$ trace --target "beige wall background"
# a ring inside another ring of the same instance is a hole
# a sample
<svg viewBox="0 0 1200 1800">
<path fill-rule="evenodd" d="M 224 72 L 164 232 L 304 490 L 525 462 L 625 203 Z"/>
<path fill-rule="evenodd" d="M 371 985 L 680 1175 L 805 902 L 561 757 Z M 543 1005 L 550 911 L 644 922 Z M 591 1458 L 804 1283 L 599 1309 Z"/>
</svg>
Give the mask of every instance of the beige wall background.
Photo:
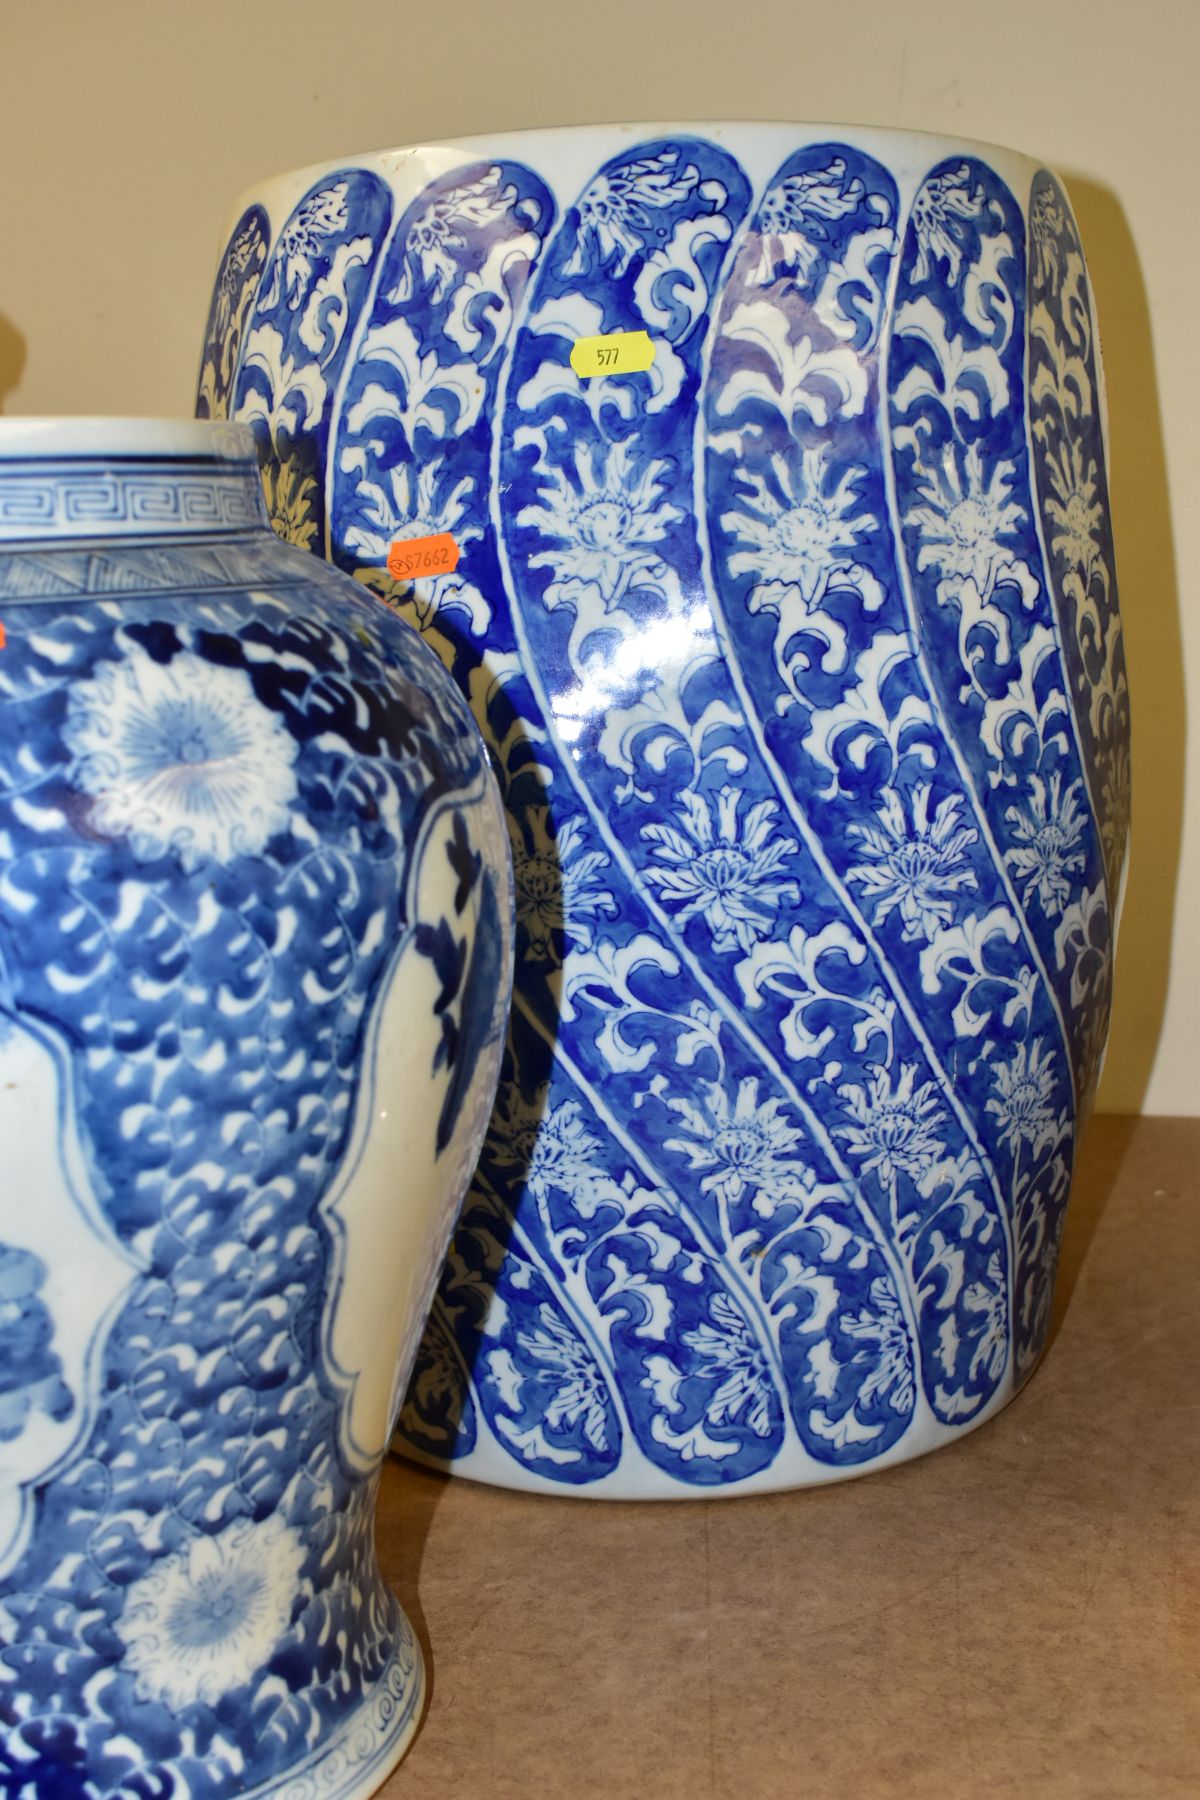
<svg viewBox="0 0 1200 1800">
<path fill-rule="evenodd" d="M 1195 203 L 1200 180 L 1200 5 L 1194 0 L 852 0 L 838 6 L 807 0 L 504 0 L 432 0 L 405 6 L 394 0 L 194 0 L 0 0 L 0 410 L 9 413 L 189 413 L 212 272 L 233 198 L 261 175 L 356 150 L 503 127 L 603 120 L 749 118 L 863 122 L 965 134 L 1025 149 L 1053 163 L 1069 183 L 1096 287 L 1109 389 L 1113 501 L 1134 716 L 1134 853 L 1120 947 L 1113 1032 L 1100 1103 L 1109 1110 L 1200 1114 L 1200 756 L 1185 720 L 1200 704 L 1200 250 Z"/>
</svg>

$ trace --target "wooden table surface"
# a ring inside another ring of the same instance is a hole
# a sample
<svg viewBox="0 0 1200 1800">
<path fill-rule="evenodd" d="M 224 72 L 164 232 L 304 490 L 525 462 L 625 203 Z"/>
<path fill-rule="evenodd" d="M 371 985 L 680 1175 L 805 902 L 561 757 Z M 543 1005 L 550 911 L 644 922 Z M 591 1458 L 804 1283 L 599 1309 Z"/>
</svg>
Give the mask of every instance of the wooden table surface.
<svg viewBox="0 0 1200 1800">
<path fill-rule="evenodd" d="M 959 1445 L 861 1481 L 766 1498 L 636 1505 L 518 1496 L 391 1463 L 383 1481 L 379 1534 L 383 1565 L 421 1636 L 431 1673 L 431 1699 L 418 1739 L 382 1792 L 392 1800 L 875 1800 L 876 1796 L 1107 1800 L 1200 1798 L 1200 1119 L 1098 1119 L 1091 1125 L 1068 1215 L 1055 1325 L 1042 1367 L 1010 1407 Z"/>
</svg>

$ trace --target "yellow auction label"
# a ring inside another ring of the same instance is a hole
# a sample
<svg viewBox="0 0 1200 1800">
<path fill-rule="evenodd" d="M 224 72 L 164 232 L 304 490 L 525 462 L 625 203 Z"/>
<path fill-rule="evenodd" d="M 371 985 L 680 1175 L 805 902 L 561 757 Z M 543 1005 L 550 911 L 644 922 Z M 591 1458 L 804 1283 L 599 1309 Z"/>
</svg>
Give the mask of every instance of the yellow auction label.
<svg viewBox="0 0 1200 1800">
<path fill-rule="evenodd" d="M 647 371 L 654 361 L 655 347 L 647 331 L 641 330 L 592 336 L 578 339 L 570 354 L 571 367 L 578 376 L 587 379 L 608 375 Z"/>
</svg>

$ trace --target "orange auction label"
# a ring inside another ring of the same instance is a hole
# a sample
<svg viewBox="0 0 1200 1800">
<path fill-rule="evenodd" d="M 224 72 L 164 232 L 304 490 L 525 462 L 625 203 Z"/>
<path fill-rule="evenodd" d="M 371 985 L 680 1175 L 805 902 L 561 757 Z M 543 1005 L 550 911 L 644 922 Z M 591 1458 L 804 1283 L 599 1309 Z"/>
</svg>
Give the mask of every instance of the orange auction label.
<svg viewBox="0 0 1200 1800">
<path fill-rule="evenodd" d="M 654 342 L 645 330 L 612 333 L 581 338 L 574 344 L 570 356 L 571 367 L 578 376 L 587 379 L 605 375 L 644 372 L 652 366 L 655 354 Z"/>
<path fill-rule="evenodd" d="M 411 539 L 393 541 L 387 560 L 388 573 L 397 581 L 422 579 L 452 573 L 457 568 L 460 552 L 452 533 L 439 533 Z"/>
</svg>

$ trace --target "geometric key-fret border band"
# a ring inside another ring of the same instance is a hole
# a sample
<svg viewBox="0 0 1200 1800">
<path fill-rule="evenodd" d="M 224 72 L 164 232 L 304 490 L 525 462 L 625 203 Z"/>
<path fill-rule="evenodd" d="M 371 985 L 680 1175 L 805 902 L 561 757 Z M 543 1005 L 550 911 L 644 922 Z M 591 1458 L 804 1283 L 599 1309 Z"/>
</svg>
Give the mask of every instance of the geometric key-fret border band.
<svg viewBox="0 0 1200 1800">
<path fill-rule="evenodd" d="M 238 531 L 265 522 L 257 466 L 253 460 L 181 471 L 178 463 L 83 464 L 49 469 L 46 464 L 5 465 L 0 490 L 0 541 L 12 541 L 52 532 L 88 537 L 165 533 L 179 528 Z"/>
</svg>

